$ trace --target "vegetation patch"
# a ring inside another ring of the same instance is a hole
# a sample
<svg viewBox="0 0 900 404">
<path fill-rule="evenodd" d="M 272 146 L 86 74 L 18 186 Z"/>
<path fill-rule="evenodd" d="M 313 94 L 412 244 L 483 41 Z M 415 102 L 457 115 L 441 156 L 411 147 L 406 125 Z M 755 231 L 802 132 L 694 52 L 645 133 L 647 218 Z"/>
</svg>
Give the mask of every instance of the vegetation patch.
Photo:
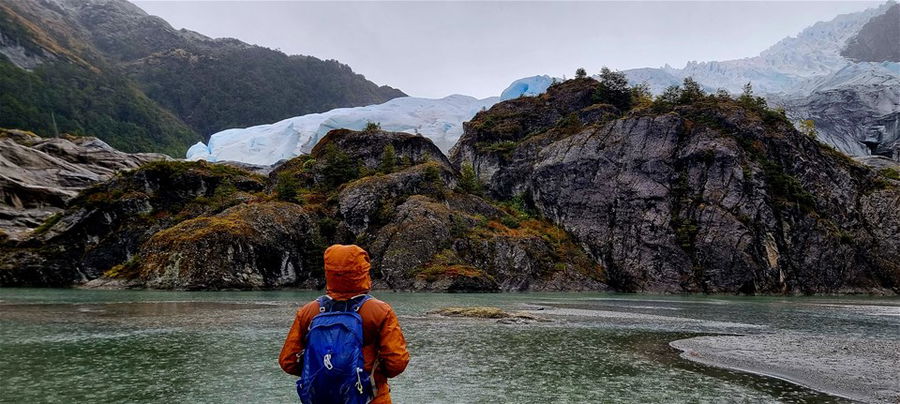
<svg viewBox="0 0 900 404">
<path fill-rule="evenodd" d="M 55 224 L 59 222 L 62 217 L 62 213 L 55 213 L 49 217 L 39 226 L 32 231 L 32 235 L 40 235 L 45 233 L 51 229 Z"/>
<path fill-rule="evenodd" d="M 141 259 L 136 255 L 124 263 L 115 266 L 104 272 L 103 277 L 114 279 L 137 279 L 140 275 Z"/>
<path fill-rule="evenodd" d="M 890 168 L 884 168 L 880 170 L 879 169 L 879 174 L 884 177 L 889 179 L 896 180 L 900 181 L 900 171 L 897 170 L 889 167 Z"/>
<path fill-rule="evenodd" d="M 485 319 L 496 319 L 503 323 L 517 324 L 522 323 L 545 322 L 550 322 L 548 319 L 523 312 L 510 312 L 496 307 L 486 306 L 473 306 L 469 307 L 447 307 L 428 312 L 428 314 L 450 317 L 472 318 Z"/>
<path fill-rule="evenodd" d="M 491 142 L 485 141 L 476 143 L 475 148 L 478 153 L 499 154 L 505 158 L 509 157 L 519 144 L 519 142 L 509 140 L 504 141 L 499 141 Z"/>
</svg>

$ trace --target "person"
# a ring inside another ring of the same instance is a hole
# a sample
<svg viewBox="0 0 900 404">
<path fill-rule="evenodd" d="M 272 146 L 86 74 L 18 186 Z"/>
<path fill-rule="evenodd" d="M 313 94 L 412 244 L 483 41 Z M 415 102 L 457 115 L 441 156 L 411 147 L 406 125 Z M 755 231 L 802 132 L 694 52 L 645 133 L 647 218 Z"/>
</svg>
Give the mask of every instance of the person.
<svg viewBox="0 0 900 404">
<path fill-rule="evenodd" d="M 359 301 L 363 302 L 356 310 L 362 321 L 362 355 L 366 374 L 371 375 L 374 382 L 372 403 L 377 404 L 391 403 L 390 389 L 386 380 L 402 373 L 408 365 L 409 357 L 404 336 L 399 325 L 398 318 L 390 305 L 367 295 L 371 287 L 369 255 L 366 251 L 355 245 L 334 245 L 325 250 L 324 260 L 327 295 L 308 303 L 298 310 L 279 356 L 279 364 L 286 373 L 303 378 L 304 351 L 314 318 L 324 311 L 325 307 L 320 308 L 320 301 L 327 305 L 348 307 L 348 302 Z"/>
</svg>

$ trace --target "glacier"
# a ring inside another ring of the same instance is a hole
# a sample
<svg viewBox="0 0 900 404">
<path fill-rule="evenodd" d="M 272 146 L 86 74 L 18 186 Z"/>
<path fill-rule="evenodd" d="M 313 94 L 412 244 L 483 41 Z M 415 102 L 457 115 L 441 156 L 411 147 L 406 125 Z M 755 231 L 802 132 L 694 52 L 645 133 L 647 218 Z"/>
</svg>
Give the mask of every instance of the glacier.
<svg viewBox="0 0 900 404">
<path fill-rule="evenodd" d="M 543 93 L 556 80 L 546 75 L 540 75 L 520 79 L 513 82 L 499 96 L 480 99 L 463 95 L 452 95 L 437 99 L 413 97 L 400 97 L 381 104 L 350 108 L 340 108 L 321 113 L 309 114 L 290 118 L 271 124 L 223 130 L 212 135 L 207 144 L 200 142 L 190 147 L 186 154 L 187 160 L 234 161 L 258 165 L 268 165 L 309 152 L 321 138 L 331 130 L 341 128 L 361 130 L 370 122 L 379 123 L 383 130 L 419 133 L 433 141 L 445 154 L 462 134 L 464 122 L 469 120 L 478 112 L 504 100 L 525 96 L 534 96 Z"/>
</svg>

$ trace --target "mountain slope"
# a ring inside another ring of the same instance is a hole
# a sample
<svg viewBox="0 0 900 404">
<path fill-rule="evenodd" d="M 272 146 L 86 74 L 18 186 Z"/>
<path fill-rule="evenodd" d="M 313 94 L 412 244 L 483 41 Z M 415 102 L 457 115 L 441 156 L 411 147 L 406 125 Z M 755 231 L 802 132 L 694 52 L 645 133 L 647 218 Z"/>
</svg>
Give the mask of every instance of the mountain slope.
<svg viewBox="0 0 900 404">
<path fill-rule="evenodd" d="M 269 122 L 289 116 L 341 107 L 379 103 L 404 94 L 396 89 L 377 86 L 336 61 L 323 61 L 309 56 L 292 56 L 232 39 L 212 39 L 188 30 L 176 30 L 160 18 L 148 15 L 139 8 L 123 0 L 2 0 L 0 6 L 0 68 L 4 69 L 2 88 L 4 113 L 0 115 L 0 126 L 33 129 L 42 133 L 54 133 L 53 120 L 60 131 L 95 135 L 124 151 L 161 151 L 180 156 L 189 145 L 220 129 Z"/>
</svg>

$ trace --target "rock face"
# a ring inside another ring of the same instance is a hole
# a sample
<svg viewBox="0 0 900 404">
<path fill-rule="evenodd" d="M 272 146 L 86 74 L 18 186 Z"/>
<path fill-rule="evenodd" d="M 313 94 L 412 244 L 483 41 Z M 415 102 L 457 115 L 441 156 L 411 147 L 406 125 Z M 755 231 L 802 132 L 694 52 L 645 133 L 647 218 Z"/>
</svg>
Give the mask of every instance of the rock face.
<svg viewBox="0 0 900 404">
<path fill-rule="evenodd" d="M 21 242 L 6 241 L 0 248 L 0 286 L 61 286 L 84 283 L 90 286 L 120 286 L 174 289 L 256 289 L 288 286 L 319 287 L 324 283 L 321 259 L 324 248 L 333 243 L 359 243 L 371 252 L 376 286 L 384 288 L 453 291 L 542 290 L 604 290 L 604 273 L 565 232 L 519 206 L 491 202 L 457 188 L 458 173 L 430 140 L 416 135 L 375 130 L 360 132 L 342 130 L 330 132 L 313 152 L 281 164 L 265 178 L 234 166 L 197 162 L 155 162 L 113 178 L 80 194 L 63 213 Z"/>
<path fill-rule="evenodd" d="M 667 292 L 819 293 L 900 290 L 900 192 L 897 181 L 885 178 L 797 132 L 782 114 L 711 96 L 674 106 L 630 111 L 611 121 L 608 116 L 588 117 L 580 95 L 597 87 L 590 79 L 568 81 L 527 103 L 502 103 L 474 118 L 450 156 L 454 165 L 472 164 L 494 198 L 505 199 L 518 195 L 546 217 L 573 235 L 605 270 L 608 283 L 617 290 Z M 536 115 L 525 123 L 519 117 Z M 559 116 L 579 116 L 578 121 Z M 559 118 L 555 127 L 545 126 Z"/>
<path fill-rule="evenodd" d="M 163 154 L 127 154 L 118 151 L 98 139 L 81 137 L 42 138 L 30 132 L 0 129 L 0 226 L 9 238 L 21 239 L 30 231 L 38 227 L 52 214 L 61 212 L 69 201 L 85 188 L 108 179 L 120 171 L 135 168 L 146 162 L 167 159 Z"/>
<path fill-rule="evenodd" d="M 399 159 L 404 159 L 414 162 L 434 161 L 446 168 L 452 168 L 445 155 L 428 139 L 420 135 L 397 132 L 388 132 L 380 130 L 355 131 L 344 129 L 338 129 L 329 132 L 312 150 L 310 154 L 313 158 L 321 158 L 329 147 L 333 147 L 348 155 L 351 159 L 360 163 L 364 167 L 370 170 L 378 169 L 386 147 L 391 146 Z"/>
<path fill-rule="evenodd" d="M 239 205 L 228 209 L 217 215 L 187 220 L 155 234 L 142 247 L 139 277 L 147 287 L 169 289 L 201 289 L 258 288 L 302 285 L 316 288 L 316 280 L 323 275 L 321 259 L 317 259 L 317 226 L 311 216 L 298 205 L 282 202 L 270 202 Z"/>
<path fill-rule="evenodd" d="M 65 286 L 94 279 L 115 268 L 131 270 L 140 257 L 139 252 L 143 243 L 156 233 L 188 219 L 215 214 L 231 206 L 252 200 L 252 192 L 262 191 L 264 184 L 264 178 L 238 169 L 204 163 L 190 164 L 180 162 L 159 161 L 146 164 L 137 170 L 127 172 L 87 189 L 70 202 L 66 210 L 31 233 L 23 241 L 7 241 L 0 249 L 0 286 Z"/>
</svg>

